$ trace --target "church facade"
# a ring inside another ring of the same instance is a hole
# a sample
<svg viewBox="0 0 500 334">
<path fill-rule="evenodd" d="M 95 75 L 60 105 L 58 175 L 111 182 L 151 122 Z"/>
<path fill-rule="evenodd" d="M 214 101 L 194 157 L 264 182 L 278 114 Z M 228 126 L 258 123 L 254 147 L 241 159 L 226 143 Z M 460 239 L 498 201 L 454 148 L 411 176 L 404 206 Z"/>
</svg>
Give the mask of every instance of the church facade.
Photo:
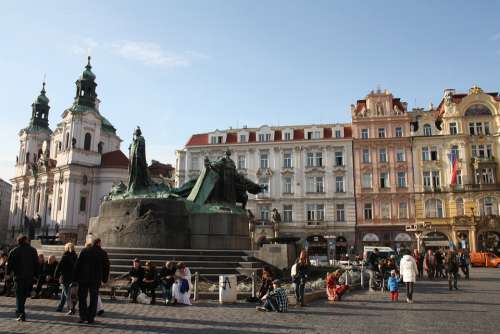
<svg viewBox="0 0 500 334">
<path fill-rule="evenodd" d="M 15 176 L 11 179 L 12 187 L 11 203 L 9 219 L 9 233 L 12 238 L 19 232 L 34 234 L 58 234 L 62 240 L 75 240 L 85 235 L 90 217 L 97 216 L 100 204 L 113 185 L 127 179 L 128 159 L 120 149 L 121 140 L 112 124 L 100 112 L 99 107 L 100 101 L 97 97 L 95 75 L 92 71 L 89 57 L 88 63 L 76 82 L 76 92 L 73 104 L 62 113 L 62 118 L 53 131 L 49 126 L 48 118 L 50 107 L 44 84 L 40 94 L 32 105 L 32 115 L 28 126 L 19 132 L 19 153 L 16 159 Z"/>
</svg>

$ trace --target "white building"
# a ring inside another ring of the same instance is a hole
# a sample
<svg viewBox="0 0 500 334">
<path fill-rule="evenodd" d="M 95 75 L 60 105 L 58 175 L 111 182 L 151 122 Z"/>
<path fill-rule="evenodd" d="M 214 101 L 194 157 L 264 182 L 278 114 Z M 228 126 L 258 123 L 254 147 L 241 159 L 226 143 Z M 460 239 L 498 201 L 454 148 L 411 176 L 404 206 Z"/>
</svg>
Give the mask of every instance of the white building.
<svg viewBox="0 0 500 334">
<path fill-rule="evenodd" d="M 272 209 L 276 208 L 280 213 L 282 221 L 279 227 L 279 236 L 289 236 L 300 237 L 302 241 L 307 240 L 310 248 L 316 243 L 320 249 L 327 246 L 324 237 L 337 236 L 337 245 L 345 248 L 355 243 L 355 212 L 351 129 L 350 125 L 338 124 L 319 125 L 269 127 L 233 129 L 193 135 L 184 148 L 176 152 L 176 185 L 179 186 L 199 175 L 205 155 L 212 159 L 223 155 L 228 148 L 239 171 L 255 182 L 268 185 L 268 191 L 255 196 L 251 194 L 247 207 L 253 212 L 260 224 L 270 224 Z"/>
<path fill-rule="evenodd" d="M 15 230 L 21 230 L 27 220 L 32 219 L 39 221 L 38 232 L 48 230 L 50 235 L 59 232 L 61 239 L 74 240 L 78 234 L 86 233 L 89 218 L 97 215 L 102 198 L 109 192 L 112 185 L 127 178 L 128 159 L 120 150 L 121 139 L 117 136 L 115 128 L 100 114 L 99 107 L 100 101 L 97 97 L 96 90 L 95 76 L 91 69 L 90 60 L 76 83 L 76 93 L 73 104 L 62 113 L 62 118 L 53 132 L 48 125 L 49 103 L 45 89 L 45 82 L 40 94 L 32 105 L 32 115 L 29 126 L 19 132 L 20 146 L 15 168 L 15 177 L 11 179 L 12 191 L 9 226 Z"/>
<path fill-rule="evenodd" d="M 11 184 L 7 182 L 0 178 L 0 246 L 6 241 L 8 225 L 9 214 L 11 195 L 11 188 L 12 188 Z"/>
</svg>

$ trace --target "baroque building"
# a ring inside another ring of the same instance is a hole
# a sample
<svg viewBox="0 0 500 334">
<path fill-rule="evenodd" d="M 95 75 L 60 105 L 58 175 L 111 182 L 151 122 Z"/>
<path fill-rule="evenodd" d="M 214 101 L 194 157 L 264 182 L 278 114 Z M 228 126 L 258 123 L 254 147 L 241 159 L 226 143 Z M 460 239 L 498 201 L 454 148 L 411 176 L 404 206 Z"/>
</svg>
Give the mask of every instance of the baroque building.
<svg viewBox="0 0 500 334">
<path fill-rule="evenodd" d="M 351 126 L 343 124 L 324 124 L 322 125 L 290 126 L 231 129 L 193 135 L 184 147 L 176 152 L 175 182 L 177 187 L 198 176 L 206 156 L 212 159 L 223 156 L 225 151 L 229 149 L 239 171 L 255 182 L 267 186 L 267 191 L 256 195 L 249 195 L 248 207 L 255 216 L 257 224 L 254 241 L 258 243 L 273 236 L 298 238 L 308 246 L 311 254 L 326 254 L 328 248 L 330 252 L 333 239 L 337 254 L 346 253 L 348 247 L 355 244 L 355 214 L 352 154 Z M 273 208 L 277 210 L 281 217 L 281 223 L 272 225 Z"/>
<path fill-rule="evenodd" d="M 41 92 L 32 105 L 30 124 L 19 132 L 19 154 L 16 159 L 15 176 L 11 179 L 12 189 L 9 223 L 9 229 L 12 239 L 17 231 L 27 232 L 34 227 L 37 234 L 58 234 L 62 240 L 75 240 L 79 234 L 79 240 L 86 232 L 89 218 L 97 215 L 101 201 L 109 191 L 113 184 L 127 179 L 128 158 L 120 150 L 121 140 L 112 124 L 100 112 L 100 101 L 97 97 L 95 75 L 92 71 L 89 56 L 88 63 L 76 82 L 76 91 L 73 104 L 62 113 L 62 119 L 53 131 L 49 128 L 49 100 L 47 96 L 44 83 Z"/>
<path fill-rule="evenodd" d="M 430 228 L 426 233 L 424 244 L 429 247 L 442 247 L 453 244 L 460 248 L 466 247 L 472 250 L 490 249 L 496 251 L 500 241 L 500 221 L 499 217 L 500 189 L 498 181 L 499 171 L 498 165 L 500 122 L 500 98 L 497 93 L 484 93 L 479 87 L 473 87 L 466 93 L 459 93 L 452 89 L 446 90 L 438 107 L 413 111 L 413 148 L 415 176 L 415 191 L 416 221 L 425 222 Z"/>
<path fill-rule="evenodd" d="M 7 237 L 8 223 L 10 206 L 11 194 L 11 188 L 12 188 L 11 184 L 0 178 L 0 245 L 5 244 Z"/>
<path fill-rule="evenodd" d="M 407 111 L 407 104 L 386 91 L 378 90 L 367 95 L 365 99 L 359 100 L 352 107 L 352 126 L 355 194 L 356 203 L 357 243 L 359 247 L 372 244 L 400 247 L 412 244 L 412 235 L 405 232 L 405 226 L 414 222 L 415 212 L 413 196 L 413 167 L 412 142 L 410 130 L 411 117 Z"/>
</svg>

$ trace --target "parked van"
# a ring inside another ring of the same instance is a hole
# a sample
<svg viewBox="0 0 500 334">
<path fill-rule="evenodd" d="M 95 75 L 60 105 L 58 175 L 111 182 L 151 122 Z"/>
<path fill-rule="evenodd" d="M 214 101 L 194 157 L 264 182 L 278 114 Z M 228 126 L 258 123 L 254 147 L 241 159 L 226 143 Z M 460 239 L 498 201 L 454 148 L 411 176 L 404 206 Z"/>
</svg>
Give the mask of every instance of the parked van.
<svg viewBox="0 0 500 334">
<path fill-rule="evenodd" d="M 488 252 L 472 252 L 470 255 L 471 264 L 472 266 L 476 266 L 495 267 L 500 268 L 500 258 L 496 255 L 492 253 Z"/>
<path fill-rule="evenodd" d="M 379 251 L 379 256 L 382 258 L 387 258 L 391 256 L 391 255 L 395 255 L 396 253 L 391 247 L 381 246 L 364 246 L 363 257 L 366 260 L 368 257 L 373 251 L 376 247 Z"/>
</svg>

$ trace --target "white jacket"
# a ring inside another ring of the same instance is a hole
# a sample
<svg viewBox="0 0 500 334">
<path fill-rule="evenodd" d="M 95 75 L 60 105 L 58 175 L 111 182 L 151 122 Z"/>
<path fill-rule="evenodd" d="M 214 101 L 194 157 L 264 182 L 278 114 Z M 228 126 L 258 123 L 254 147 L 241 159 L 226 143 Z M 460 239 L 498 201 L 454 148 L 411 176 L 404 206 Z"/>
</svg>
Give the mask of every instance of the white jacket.
<svg viewBox="0 0 500 334">
<path fill-rule="evenodd" d="M 400 274 L 403 278 L 403 282 L 416 282 L 417 273 L 418 271 L 415 259 L 410 255 L 404 255 L 401 260 L 400 263 Z"/>
</svg>

